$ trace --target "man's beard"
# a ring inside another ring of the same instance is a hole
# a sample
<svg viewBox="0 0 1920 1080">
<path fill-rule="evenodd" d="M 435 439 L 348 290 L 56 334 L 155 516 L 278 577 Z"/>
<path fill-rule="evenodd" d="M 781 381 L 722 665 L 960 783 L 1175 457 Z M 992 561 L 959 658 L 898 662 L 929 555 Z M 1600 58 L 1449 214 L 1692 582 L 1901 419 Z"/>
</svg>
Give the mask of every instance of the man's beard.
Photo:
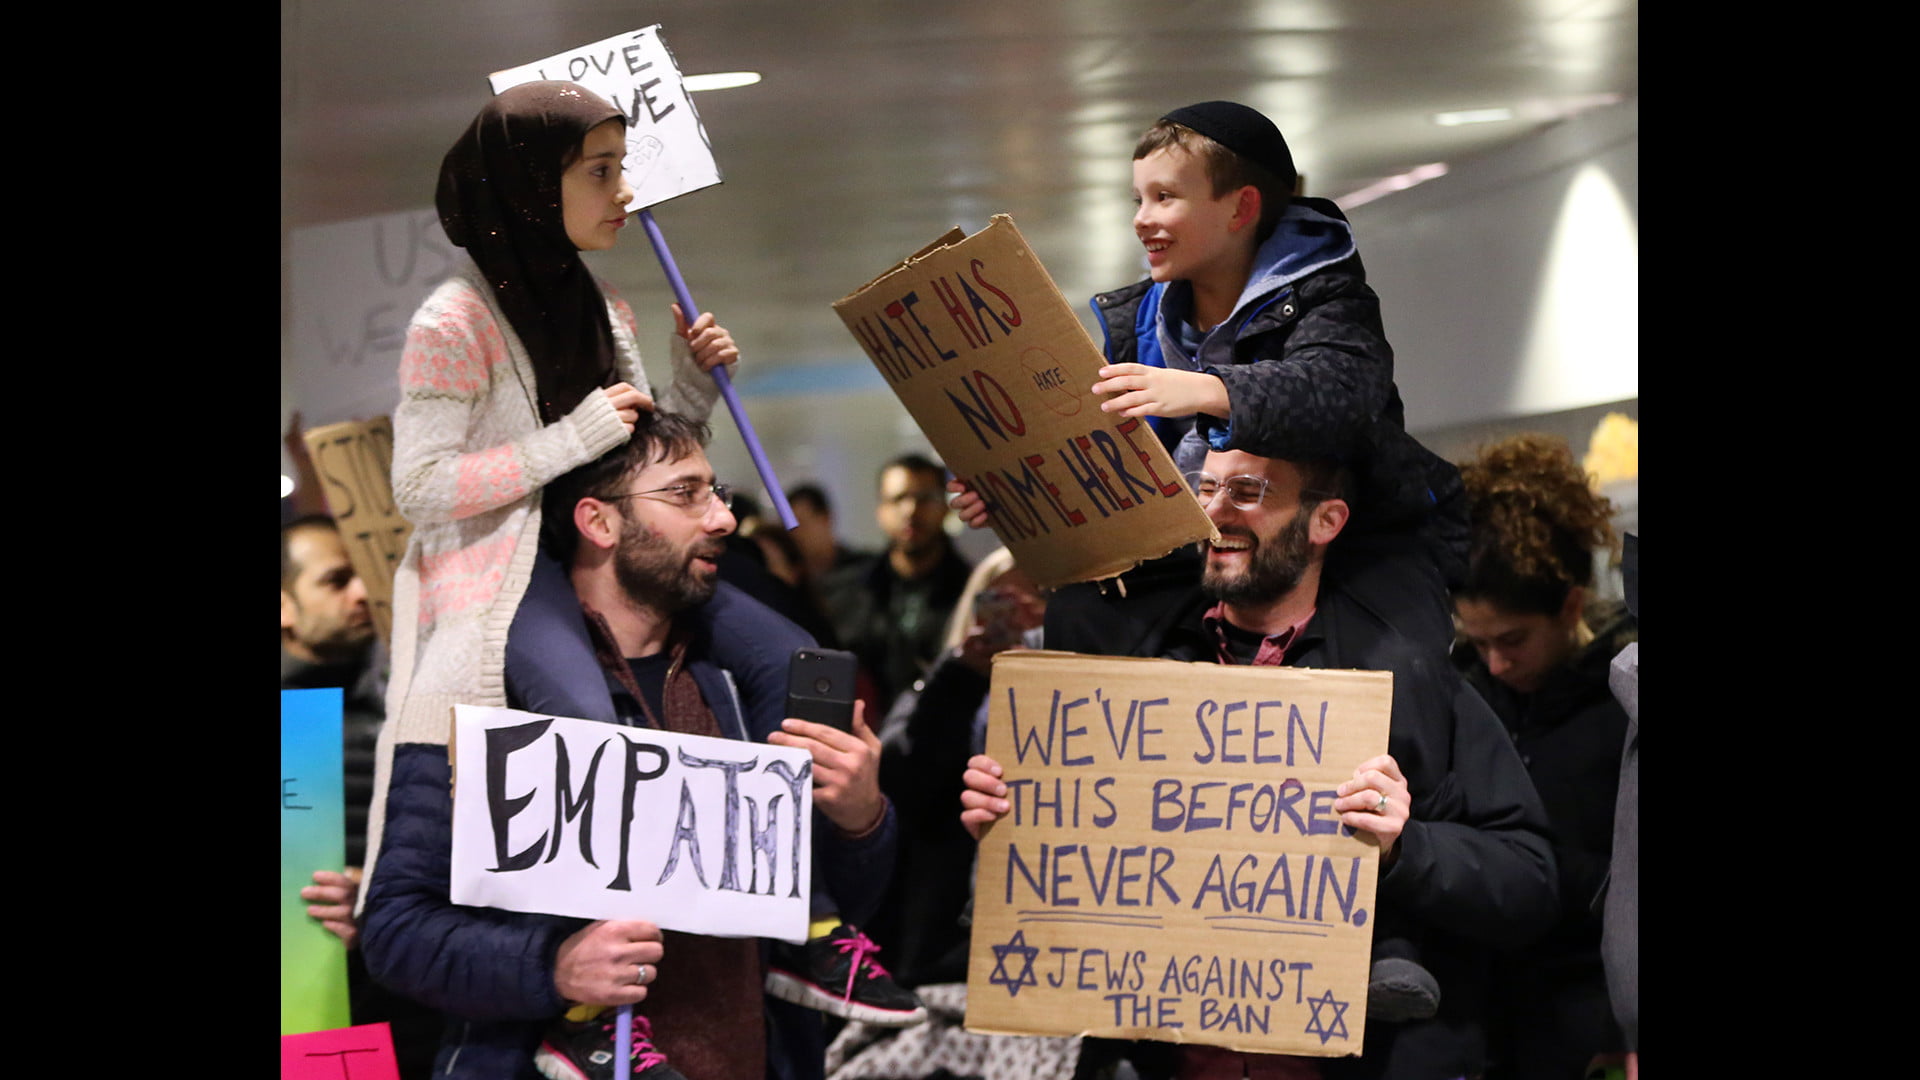
<svg viewBox="0 0 1920 1080">
<path fill-rule="evenodd" d="M 717 537 L 703 537 L 683 551 L 675 551 L 670 543 L 641 523 L 632 520 L 623 530 L 615 553 L 614 566 L 616 577 L 630 602 L 669 616 L 706 602 L 715 592 L 718 577 L 693 568 L 692 557 L 703 556 L 717 561 L 724 551 L 724 541 Z"/>
<path fill-rule="evenodd" d="M 303 611 L 298 617 L 294 637 L 322 662 L 332 664 L 357 660 L 370 646 L 377 633 L 371 620 L 357 623 L 343 619 L 329 625 L 318 625 L 316 620 L 308 619 Z"/>
<path fill-rule="evenodd" d="M 937 526 L 929 531 L 917 531 L 905 526 L 890 538 L 892 548 L 911 558 L 920 558 L 932 552 L 937 552 L 946 539 L 944 532 Z"/>
<path fill-rule="evenodd" d="M 1209 564 L 1203 574 L 1201 589 L 1214 599 L 1237 607 L 1269 603 L 1285 595 L 1298 585 L 1310 562 L 1309 515 L 1304 505 L 1290 523 L 1272 538 L 1261 538 L 1244 529 L 1232 529 L 1231 533 L 1254 538 L 1255 544 L 1244 572 L 1232 581 Z"/>
</svg>

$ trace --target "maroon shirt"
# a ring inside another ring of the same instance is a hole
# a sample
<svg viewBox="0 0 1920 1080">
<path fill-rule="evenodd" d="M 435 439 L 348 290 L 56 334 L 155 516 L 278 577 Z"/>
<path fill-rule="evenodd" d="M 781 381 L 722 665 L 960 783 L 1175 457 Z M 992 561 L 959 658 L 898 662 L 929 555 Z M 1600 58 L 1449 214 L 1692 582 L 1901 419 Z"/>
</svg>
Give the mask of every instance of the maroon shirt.
<svg viewBox="0 0 1920 1080">
<path fill-rule="evenodd" d="M 1286 652 L 1298 638 L 1315 611 L 1310 610 L 1299 622 L 1276 634 L 1264 636 L 1251 662 L 1252 666 L 1282 666 Z M 1224 601 L 1216 604 L 1203 615 L 1203 622 L 1216 638 L 1218 663 L 1233 665 L 1241 663 L 1233 650 L 1230 635 L 1236 633 L 1247 634 L 1227 622 Z"/>
<path fill-rule="evenodd" d="M 1194 1045 L 1182 1048 L 1176 1080 L 1320 1080 L 1321 1072 L 1316 1058 L 1271 1054 L 1250 1054 L 1218 1047 Z M 1236 635 L 1244 639 L 1240 645 L 1241 653 L 1254 635 L 1228 624 L 1224 602 L 1216 604 L 1203 615 L 1203 622 L 1216 640 L 1218 663 L 1232 665 L 1242 663 L 1234 649 Z M 1251 666 L 1282 666 L 1287 650 L 1297 641 L 1314 611 L 1310 611 L 1300 621 L 1276 634 L 1262 636 L 1252 659 Z"/>
</svg>

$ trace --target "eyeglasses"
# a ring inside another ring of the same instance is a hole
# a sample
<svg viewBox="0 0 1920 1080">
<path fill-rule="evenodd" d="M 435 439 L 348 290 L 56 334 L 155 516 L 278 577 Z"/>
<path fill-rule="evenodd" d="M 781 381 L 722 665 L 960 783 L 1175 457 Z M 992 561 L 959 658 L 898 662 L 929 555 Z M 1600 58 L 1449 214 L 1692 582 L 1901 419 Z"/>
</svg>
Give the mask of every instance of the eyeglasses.
<svg viewBox="0 0 1920 1080">
<path fill-rule="evenodd" d="M 1203 507 L 1210 507 L 1223 487 L 1232 506 L 1243 511 L 1253 510 L 1261 504 L 1270 484 L 1269 478 L 1251 475 L 1237 475 L 1223 480 L 1203 471 L 1187 473 L 1185 478 Z M 1303 489 L 1300 496 L 1303 502 L 1329 499 L 1334 497 L 1329 493 L 1312 489 Z"/>
<path fill-rule="evenodd" d="M 1232 505 L 1239 510 L 1250 510 L 1259 506 L 1269 486 L 1269 480 L 1263 477 L 1248 475 L 1233 476 L 1223 480 L 1203 471 L 1196 471 L 1185 475 L 1190 487 L 1203 506 L 1211 506 L 1220 491 L 1224 488 Z"/>
<path fill-rule="evenodd" d="M 723 508 L 730 508 L 733 495 L 731 488 L 726 483 L 711 483 L 704 481 L 689 481 L 651 490 L 610 497 L 602 501 L 610 501 L 638 497 L 658 496 L 660 501 L 667 502 L 692 513 L 705 513 L 711 501 L 717 500 Z"/>
</svg>

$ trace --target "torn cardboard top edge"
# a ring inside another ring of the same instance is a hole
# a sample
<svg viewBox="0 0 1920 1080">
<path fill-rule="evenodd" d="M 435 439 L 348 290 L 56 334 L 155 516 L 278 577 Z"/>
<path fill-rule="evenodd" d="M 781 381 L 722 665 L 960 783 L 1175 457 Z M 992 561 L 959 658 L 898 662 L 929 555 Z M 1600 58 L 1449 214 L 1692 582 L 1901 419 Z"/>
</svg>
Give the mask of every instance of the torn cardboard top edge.
<svg viewBox="0 0 1920 1080">
<path fill-rule="evenodd" d="M 914 263 L 966 239 L 966 233 L 958 226 L 954 226 L 948 232 L 862 285 L 836 303 L 836 307 L 869 290 L 883 280 L 911 267 Z"/>
<path fill-rule="evenodd" d="M 844 303 L 871 288 L 884 279 L 909 268 L 919 261 L 970 238 L 961 226 L 955 225 L 942 235 L 842 298 L 839 303 Z M 984 233 L 1003 221 L 1016 229 L 1009 214 L 1000 213 L 992 216 L 987 227 L 980 232 Z"/>
</svg>

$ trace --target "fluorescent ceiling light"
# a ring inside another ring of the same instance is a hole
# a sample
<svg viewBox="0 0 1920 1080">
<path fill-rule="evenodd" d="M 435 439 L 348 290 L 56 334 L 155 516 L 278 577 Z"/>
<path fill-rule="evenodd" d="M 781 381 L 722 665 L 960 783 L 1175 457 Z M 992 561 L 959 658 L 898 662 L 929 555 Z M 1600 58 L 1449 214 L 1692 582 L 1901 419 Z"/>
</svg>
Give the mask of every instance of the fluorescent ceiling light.
<svg viewBox="0 0 1920 1080">
<path fill-rule="evenodd" d="M 1496 107 L 1436 113 L 1432 118 L 1433 122 L 1441 126 L 1457 126 L 1467 124 L 1498 122 L 1512 119 L 1514 114 L 1513 110 L 1505 107 Z"/>
<path fill-rule="evenodd" d="M 761 82 L 761 75 L 757 72 L 725 72 L 684 76 L 682 81 L 684 89 L 690 92 L 727 89 L 751 85 Z"/>
<path fill-rule="evenodd" d="M 285 498 L 292 493 L 295 487 L 294 479 L 284 474 L 281 477 L 281 498 Z"/>
<path fill-rule="evenodd" d="M 1404 173 L 1385 178 L 1345 196 L 1333 200 L 1344 209 L 1351 209 L 1375 200 L 1391 193 L 1403 190 L 1446 174 L 1449 168 L 1443 163 L 1431 163 L 1416 167 Z"/>
<path fill-rule="evenodd" d="M 1439 126 L 1456 126 L 1468 124 L 1500 122 L 1515 119 L 1530 123 L 1546 122 L 1568 118 L 1590 109 L 1616 104 L 1624 100 L 1620 93 L 1607 93 L 1524 100 L 1511 107 L 1495 107 L 1452 111 L 1433 114 L 1432 121 Z"/>
<path fill-rule="evenodd" d="M 1526 103 L 1521 106 L 1521 113 L 1529 118 L 1558 119 L 1573 116 L 1591 109 L 1618 104 L 1624 97 L 1618 93 L 1609 92 L 1589 95 L 1572 96 L 1536 103 Z"/>
</svg>

